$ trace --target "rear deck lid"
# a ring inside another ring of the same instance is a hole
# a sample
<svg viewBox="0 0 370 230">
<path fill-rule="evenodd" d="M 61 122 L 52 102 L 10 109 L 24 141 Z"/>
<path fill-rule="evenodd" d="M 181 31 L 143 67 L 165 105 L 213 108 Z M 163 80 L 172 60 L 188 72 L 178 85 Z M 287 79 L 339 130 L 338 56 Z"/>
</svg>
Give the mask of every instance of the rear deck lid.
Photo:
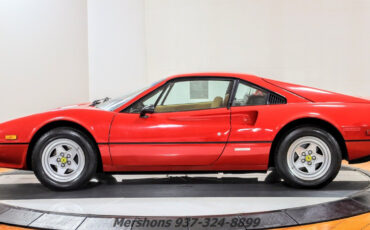
<svg viewBox="0 0 370 230">
<path fill-rule="evenodd" d="M 281 88 L 289 92 L 304 98 L 310 101 L 315 102 L 333 102 L 356 103 L 370 103 L 370 100 L 365 99 L 346 95 L 328 91 L 320 89 L 310 87 L 294 84 L 283 82 L 278 81 L 264 78 L 265 81 L 276 86 Z"/>
</svg>

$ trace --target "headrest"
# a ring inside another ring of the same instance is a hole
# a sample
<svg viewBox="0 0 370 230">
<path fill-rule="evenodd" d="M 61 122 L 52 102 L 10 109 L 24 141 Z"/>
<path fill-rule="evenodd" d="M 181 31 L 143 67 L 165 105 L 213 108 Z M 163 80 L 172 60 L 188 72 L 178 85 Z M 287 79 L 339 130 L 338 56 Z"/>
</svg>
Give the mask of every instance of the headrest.
<svg viewBox="0 0 370 230">
<path fill-rule="evenodd" d="M 223 98 L 219 96 L 218 96 L 216 97 L 215 97 L 211 105 L 211 108 L 217 108 L 222 107 L 223 102 Z"/>
</svg>

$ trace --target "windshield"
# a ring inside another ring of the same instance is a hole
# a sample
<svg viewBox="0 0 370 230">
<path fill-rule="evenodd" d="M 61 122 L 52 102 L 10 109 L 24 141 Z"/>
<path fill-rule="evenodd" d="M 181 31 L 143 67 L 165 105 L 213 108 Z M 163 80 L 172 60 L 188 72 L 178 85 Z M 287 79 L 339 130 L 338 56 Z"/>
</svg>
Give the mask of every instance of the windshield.
<svg viewBox="0 0 370 230">
<path fill-rule="evenodd" d="M 145 91 L 163 81 L 158 81 L 146 87 L 141 89 L 125 95 L 117 98 L 111 99 L 101 103 L 97 104 L 96 107 L 97 108 L 108 111 L 113 111 L 118 108 L 120 107 L 138 95 Z"/>
</svg>

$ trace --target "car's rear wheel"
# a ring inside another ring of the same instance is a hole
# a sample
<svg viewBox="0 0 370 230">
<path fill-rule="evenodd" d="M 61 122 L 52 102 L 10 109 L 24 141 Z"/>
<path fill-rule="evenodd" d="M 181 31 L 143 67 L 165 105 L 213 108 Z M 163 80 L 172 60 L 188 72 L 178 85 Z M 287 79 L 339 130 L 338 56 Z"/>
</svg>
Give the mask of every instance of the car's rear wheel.
<svg viewBox="0 0 370 230">
<path fill-rule="evenodd" d="M 338 173 L 341 165 L 341 150 L 335 138 L 327 131 L 315 126 L 306 126 L 297 128 L 287 133 L 280 143 L 275 156 L 275 164 L 277 171 L 287 184 L 296 187 L 300 187 L 313 188 L 325 186 L 333 180 Z"/>
<path fill-rule="evenodd" d="M 97 159 L 96 151 L 92 142 L 84 133 L 76 129 L 65 127 L 60 127 L 47 132 L 39 138 L 33 150 L 32 161 L 32 166 L 35 174 L 42 184 L 53 190 L 71 190 L 80 188 L 86 185 L 96 172 L 97 168 Z"/>
</svg>

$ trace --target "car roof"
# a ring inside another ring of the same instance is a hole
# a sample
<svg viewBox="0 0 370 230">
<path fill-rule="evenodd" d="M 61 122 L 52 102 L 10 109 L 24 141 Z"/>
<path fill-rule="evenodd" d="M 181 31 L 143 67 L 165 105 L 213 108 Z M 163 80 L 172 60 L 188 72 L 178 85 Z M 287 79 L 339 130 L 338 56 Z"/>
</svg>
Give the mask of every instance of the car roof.
<svg viewBox="0 0 370 230">
<path fill-rule="evenodd" d="M 263 78 L 254 75 L 248 74 L 237 73 L 225 72 L 200 72 L 196 73 L 190 73 L 174 75 L 167 78 L 166 80 L 170 80 L 178 78 L 189 77 L 227 77 L 245 79 L 243 80 L 250 81 L 260 80 Z"/>
<path fill-rule="evenodd" d="M 292 96 L 293 95 L 304 99 L 304 101 L 319 102 L 337 102 L 360 103 L 369 103 L 369 100 L 364 99 L 332 92 L 311 87 L 307 86 L 298 85 L 264 78 L 249 74 L 236 73 L 224 72 L 201 72 L 199 73 L 192 73 L 175 75 L 170 77 L 166 79 L 166 81 L 179 78 L 186 77 L 225 77 L 236 78 L 241 79 L 261 87 L 266 88 L 273 92 L 287 96 L 286 91 Z M 282 92 L 282 90 L 286 92 Z"/>
</svg>

